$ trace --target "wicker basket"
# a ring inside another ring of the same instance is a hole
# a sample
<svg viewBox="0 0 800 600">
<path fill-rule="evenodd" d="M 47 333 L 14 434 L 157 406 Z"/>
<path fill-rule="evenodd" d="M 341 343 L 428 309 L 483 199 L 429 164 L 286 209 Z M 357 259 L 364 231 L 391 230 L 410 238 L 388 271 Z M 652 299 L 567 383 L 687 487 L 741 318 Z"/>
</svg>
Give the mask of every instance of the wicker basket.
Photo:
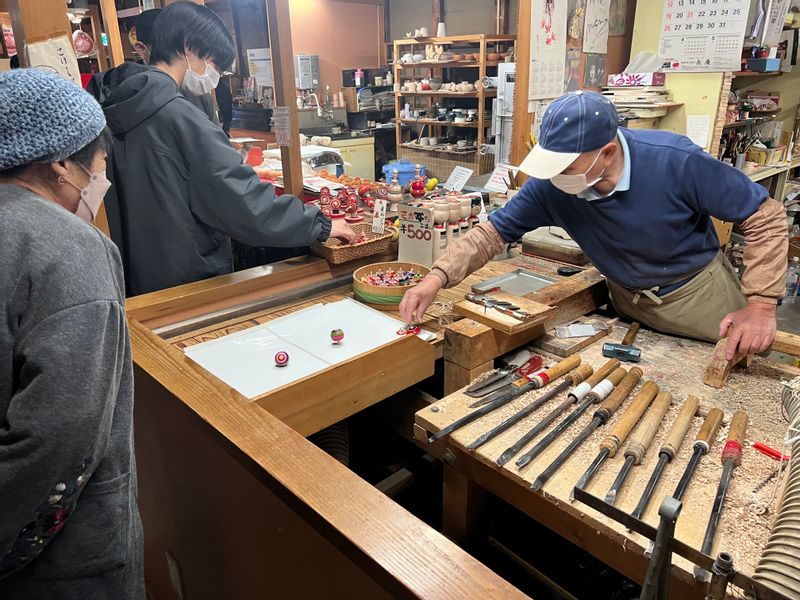
<svg viewBox="0 0 800 600">
<path fill-rule="evenodd" d="M 373 255 L 387 252 L 393 236 L 393 230 L 388 230 L 381 234 L 372 232 L 372 224 L 364 223 L 358 223 L 351 226 L 356 235 L 366 237 L 366 241 L 352 244 L 344 244 L 338 239 L 330 238 L 323 243 L 314 244 L 311 249 L 315 255 L 323 258 L 333 265 L 340 264 Z"/>
<path fill-rule="evenodd" d="M 353 274 L 353 286 L 355 298 L 374 309 L 391 311 L 397 309 L 405 293 L 415 286 L 390 287 L 376 286 L 362 282 L 361 277 L 368 274 L 389 269 L 405 271 L 412 270 L 424 276 L 431 272 L 429 268 L 419 264 L 395 261 L 376 263 L 359 268 Z"/>
</svg>

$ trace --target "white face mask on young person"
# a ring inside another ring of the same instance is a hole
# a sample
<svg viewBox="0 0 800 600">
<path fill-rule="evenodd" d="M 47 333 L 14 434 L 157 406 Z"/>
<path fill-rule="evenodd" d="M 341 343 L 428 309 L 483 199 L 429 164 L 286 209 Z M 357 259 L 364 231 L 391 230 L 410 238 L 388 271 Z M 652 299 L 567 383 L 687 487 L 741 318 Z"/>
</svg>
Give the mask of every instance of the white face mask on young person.
<svg viewBox="0 0 800 600">
<path fill-rule="evenodd" d="M 586 175 L 594 166 L 599 158 L 603 154 L 601 150 L 588 169 L 584 173 L 576 174 L 558 174 L 550 179 L 551 183 L 557 188 L 562 191 L 569 194 L 576 195 L 595 185 L 601 180 L 606 169 L 604 169 L 596 178 L 591 181 L 588 180 Z"/>
<path fill-rule="evenodd" d="M 82 188 L 62 176 L 60 179 L 65 181 L 80 192 L 80 198 L 78 206 L 75 212 L 76 216 L 89 223 L 94 221 L 105 196 L 111 186 L 111 182 L 107 178 L 105 171 L 97 173 L 92 173 L 84 166 L 77 163 L 89 176 L 89 182 Z"/>
<path fill-rule="evenodd" d="M 205 62 L 206 69 L 203 75 L 199 75 L 192 70 L 187 55 L 187 70 L 181 87 L 182 91 L 188 94 L 196 96 L 202 96 L 208 94 L 216 88 L 220 79 L 220 74 L 214 67 Z"/>
</svg>

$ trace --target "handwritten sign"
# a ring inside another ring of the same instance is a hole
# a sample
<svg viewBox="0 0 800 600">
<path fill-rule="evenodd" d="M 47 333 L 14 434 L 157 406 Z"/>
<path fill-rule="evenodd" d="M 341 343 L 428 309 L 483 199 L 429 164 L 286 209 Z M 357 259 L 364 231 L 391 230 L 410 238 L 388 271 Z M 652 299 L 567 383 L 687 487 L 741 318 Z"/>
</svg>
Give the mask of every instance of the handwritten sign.
<svg viewBox="0 0 800 600">
<path fill-rule="evenodd" d="M 434 225 L 433 210 L 405 205 L 399 205 L 399 243 L 398 260 L 402 262 L 412 262 L 431 267 L 433 260 L 433 231 Z"/>
<path fill-rule="evenodd" d="M 658 54 L 666 59 L 661 70 L 668 71 L 703 72 L 738 71 L 741 67 L 741 54 L 749 7 L 749 0 L 665 0 L 664 4 Z"/>
<path fill-rule="evenodd" d="M 28 63 L 31 67 L 50 72 L 72 81 L 78 85 L 82 85 L 76 56 L 70 39 L 65 33 L 46 39 L 28 42 L 25 46 L 28 57 Z"/>
<path fill-rule="evenodd" d="M 372 217 L 372 232 L 374 233 L 383 234 L 385 229 L 385 224 L 387 208 L 387 203 L 386 199 L 379 198 L 375 200 Z"/>
<path fill-rule="evenodd" d="M 276 106 L 273 110 L 273 129 L 276 135 L 276 141 L 279 146 L 289 146 L 291 143 L 291 132 L 289 108 Z"/>
<path fill-rule="evenodd" d="M 784 22 L 786 16 L 789 9 L 790 0 L 771 0 L 768 17 L 763 38 L 762 45 L 776 45 L 780 42 L 781 34 L 783 30 Z"/>
<path fill-rule="evenodd" d="M 583 45 L 582 51 L 586 53 L 606 54 L 607 50 L 607 45 L 609 30 L 610 0 L 587 0 Z"/>
<path fill-rule="evenodd" d="M 515 175 L 518 171 L 518 168 L 511 165 L 501 163 L 496 165 L 487 182 L 484 186 L 485 190 L 502 193 L 506 193 L 508 189 L 507 181 L 511 179 L 511 174 Z"/>
<path fill-rule="evenodd" d="M 451 173 L 448 179 L 444 185 L 444 189 L 451 191 L 461 191 L 471 176 L 472 176 L 473 170 L 460 166 L 456 166 Z"/>
</svg>

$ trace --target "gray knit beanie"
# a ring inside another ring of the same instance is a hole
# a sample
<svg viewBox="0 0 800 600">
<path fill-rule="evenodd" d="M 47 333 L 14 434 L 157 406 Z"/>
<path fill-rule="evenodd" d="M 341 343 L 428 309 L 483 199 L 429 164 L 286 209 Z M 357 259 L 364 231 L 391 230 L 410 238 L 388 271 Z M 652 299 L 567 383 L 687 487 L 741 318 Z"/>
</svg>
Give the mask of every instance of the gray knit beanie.
<svg viewBox="0 0 800 600">
<path fill-rule="evenodd" d="M 0 171 L 37 162 L 54 162 L 65 159 L 84 147 L 98 137 L 107 124 L 101 107 L 90 95 L 72 82 L 55 75 L 36 69 L 18 69 L 0 73 L 0 152 Z"/>
</svg>

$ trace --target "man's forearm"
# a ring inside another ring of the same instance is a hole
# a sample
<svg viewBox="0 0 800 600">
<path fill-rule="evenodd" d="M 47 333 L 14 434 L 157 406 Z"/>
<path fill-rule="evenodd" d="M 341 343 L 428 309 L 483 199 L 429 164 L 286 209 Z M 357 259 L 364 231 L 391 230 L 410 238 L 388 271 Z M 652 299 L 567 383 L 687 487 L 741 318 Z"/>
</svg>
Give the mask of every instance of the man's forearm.
<svg viewBox="0 0 800 600">
<path fill-rule="evenodd" d="M 435 262 L 431 271 L 442 280 L 444 287 L 451 287 L 457 285 L 470 274 L 483 266 L 494 256 L 502 251 L 505 243 L 501 236 L 490 222 L 485 222 L 472 229 L 462 238 L 448 247 L 444 255 Z"/>
<path fill-rule="evenodd" d="M 785 294 L 785 282 L 788 257 L 788 239 L 785 209 L 781 203 L 769 198 L 761 205 L 757 211 L 740 225 L 745 238 L 745 244 L 743 261 L 745 269 L 741 279 L 741 288 L 748 301 L 774 304 Z"/>
</svg>

